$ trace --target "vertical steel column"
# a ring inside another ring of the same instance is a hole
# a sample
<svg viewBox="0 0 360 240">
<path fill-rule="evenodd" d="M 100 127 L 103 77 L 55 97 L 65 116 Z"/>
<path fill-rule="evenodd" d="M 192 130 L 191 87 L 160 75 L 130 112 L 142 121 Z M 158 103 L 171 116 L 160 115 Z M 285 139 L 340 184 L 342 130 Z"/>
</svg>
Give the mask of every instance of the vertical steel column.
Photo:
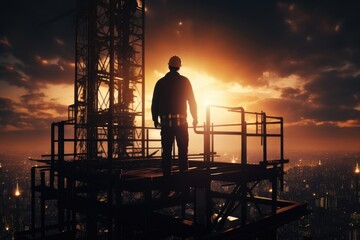
<svg viewBox="0 0 360 240">
<path fill-rule="evenodd" d="M 64 178 L 63 174 L 64 160 L 65 149 L 64 142 L 65 144 L 64 134 L 64 130 L 65 122 L 59 122 L 58 125 L 58 200 L 57 198 L 58 204 L 58 220 L 59 224 L 58 227 L 59 231 L 62 231 L 64 227 L 64 195 L 65 197 L 64 190 Z"/>
<path fill-rule="evenodd" d="M 149 129 L 146 129 L 146 155 L 144 156 L 149 157 Z"/>
<path fill-rule="evenodd" d="M 97 142 L 98 144 L 97 128 L 98 126 L 96 121 L 98 113 L 97 112 L 98 99 L 97 94 L 97 66 L 98 50 L 96 44 L 96 30 L 97 24 L 96 20 L 97 14 L 97 0 L 91 0 L 88 4 L 88 25 L 87 23 L 88 31 L 88 47 L 87 51 L 88 55 L 87 82 L 87 97 L 86 102 L 87 114 L 87 160 L 95 160 L 97 156 Z"/>
<path fill-rule="evenodd" d="M 65 193 L 65 197 L 64 198 L 67 204 L 66 211 L 66 232 L 69 234 L 71 231 L 71 211 L 70 207 L 72 204 L 71 200 L 71 195 L 73 190 L 72 185 L 72 181 L 68 176 L 66 179 L 66 184 L 65 189 L 66 189 Z"/>
<path fill-rule="evenodd" d="M 98 75 L 97 77 L 98 69 L 98 57 L 99 53 L 98 44 L 96 40 L 97 32 L 97 26 L 98 4 L 99 0 L 88 0 L 87 18 L 87 22 L 86 26 L 88 30 L 87 35 L 87 54 L 88 58 L 86 63 L 87 65 L 87 76 L 88 76 L 86 84 L 87 92 L 86 100 L 87 132 L 87 160 L 97 160 L 98 144 L 98 107 Z M 86 238 L 90 240 L 97 238 L 97 222 L 95 209 L 90 209 L 86 213 Z M 88 201 L 92 202 L 96 201 L 97 194 L 94 191 L 92 184 L 87 183 L 88 190 L 86 193 L 86 197 Z"/>
<path fill-rule="evenodd" d="M 55 160 L 55 123 L 52 123 L 51 126 L 51 151 L 50 168 L 50 187 L 53 188 L 54 188 L 54 178 Z"/>
<path fill-rule="evenodd" d="M 45 239 L 45 228 L 46 230 L 45 221 L 45 186 L 45 173 L 46 172 L 42 171 L 40 173 L 40 179 L 41 183 L 40 188 L 41 186 L 40 206 L 40 216 L 41 234 L 41 240 Z"/>
<path fill-rule="evenodd" d="M 206 109 L 206 120 L 204 128 L 204 161 L 208 163 L 210 163 L 210 127 L 210 106 L 207 106 Z"/>
<path fill-rule="evenodd" d="M 280 160 L 284 160 L 284 132 L 283 119 L 281 116 L 280 121 Z M 283 164 L 282 162 L 282 166 L 283 168 Z"/>
<path fill-rule="evenodd" d="M 208 171 L 207 170 L 203 172 L 198 173 L 202 175 L 201 177 L 204 181 L 205 182 L 195 184 L 194 193 L 194 220 L 195 224 L 204 227 L 205 229 L 209 229 L 211 224 L 211 213 L 212 202 L 210 194 L 211 188 L 211 184 L 210 175 Z"/>
<path fill-rule="evenodd" d="M 212 122 L 211 127 L 211 133 L 212 131 L 211 136 L 211 162 L 214 162 L 214 157 L 215 153 L 214 146 L 214 125 Z"/>
<path fill-rule="evenodd" d="M 276 165 L 274 165 L 273 170 L 273 176 L 271 181 L 272 185 L 272 212 L 275 213 L 277 208 L 276 209 L 277 201 L 277 177 L 278 171 L 277 173 Z"/>
<path fill-rule="evenodd" d="M 284 189 L 284 156 L 284 132 L 283 119 L 281 116 L 280 121 L 280 152 L 281 168 L 282 174 L 281 172 L 280 179 L 280 190 L 283 191 Z"/>
<path fill-rule="evenodd" d="M 79 69 L 77 60 L 78 60 L 79 53 L 77 45 L 78 43 L 78 35 L 79 27 L 77 21 L 78 23 L 78 19 L 76 19 L 75 30 L 75 66 L 74 77 L 75 81 L 74 86 L 74 132 L 73 137 L 74 141 L 73 148 L 73 159 L 76 159 L 77 157 L 77 149 L 78 139 L 77 135 L 78 129 L 78 121 L 79 115 L 78 117 L 79 111 L 78 107 L 79 109 L 78 95 L 78 91 L 79 87 L 77 81 L 77 77 Z M 75 17 L 78 18 L 78 17 L 79 16 Z"/>
<path fill-rule="evenodd" d="M 71 230 L 73 231 L 71 231 L 73 239 L 75 239 L 76 231 L 76 221 L 77 223 L 76 216 L 76 184 L 75 180 L 71 178 L 70 181 L 71 186 L 71 190 L 69 191 L 70 195 L 70 201 L 71 205 L 68 207 L 71 208 Z"/>
<path fill-rule="evenodd" d="M 142 71 L 142 83 L 141 88 L 142 86 L 142 93 L 141 91 L 142 97 L 142 131 L 142 157 L 144 157 L 145 149 L 144 150 L 145 142 L 145 112 L 146 114 L 145 107 L 145 93 L 146 95 L 145 88 L 145 63 L 144 65 L 145 57 L 145 0 L 142 0 L 142 13 L 141 11 L 142 17 L 142 29 L 143 33 L 141 39 L 142 43 Z M 147 150 L 148 152 L 148 148 L 147 146 Z"/>
<path fill-rule="evenodd" d="M 121 221 L 120 217 L 121 213 L 121 186 L 120 188 L 121 175 L 118 177 L 117 178 L 115 184 L 115 222 L 115 239 L 121 239 Z"/>
<path fill-rule="evenodd" d="M 146 206 L 145 223 L 145 231 L 147 236 L 151 236 L 151 226 L 153 223 L 151 222 L 152 208 L 152 181 L 151 179 L 147 179 L 147 180 L 145 183 L 146 188 L 145 189 L 143 195 L 144 193 L 144 198 Z"/>
<path fill-rule="evenodd" d="M 34 239 L 35 235 L 35 229 L 36 225 L 35 220 L 35 172 L 36 168 L 34 167 L 32 167 L 31 170 L 31 225 L 30 229 L 31 231 L 31 235 Z"/>
<path fill-rule="evenodd" d="M 240 108 L 241 118 L 241 162 L 242 166 L 245 166 L 247 163 L 247 124 L 245 118 L 245 110 L 242 108 Z"/>
<path fill-rule="evenodd" d="M 110 0 L 109 12 L 109 30 L 110 34 L 109 41 L 110 46 L 109 53 L 109 58 L 110 56 L 109 63 L 110 71 L 109 76 L 110 74 L 109 85 L 109 106 L 108 113 L 109 111 L 108 118 L 108 134 L 107 138 L 108 144 L 108 157 L 109 171 L 113 170 L 112 169 L 113 152 L 114 144 L 114 93 L 115 89 L 114 88 L 115 61 L 115 57 L 114 34 L 114 30 L 115 12 L 114 14 L 115 8 L 115 0 Z"/>
<path fill-rule="evenodd" d="M 115 40 L 114 33 L 115 23 L 114 25 L 115 19 L 115 9 L 116 7 L 115 0 L 109 0 L 109 42 L 110 46 L 109 47 L 109 55 L 110 59 L 109 65 L 110 69 L 109 90 L 109 105 L 108 114 L 109 112 L 108 121 L 108 130 L 107 134 L 108 152 L 107 156 L 108 158 L 108 169 L 109 179 L 107 193 L 108 217 L 107 221 L 108 235 L 109 233 L 108 239 L 112 239 L 112 232 L 113 214 L 111 210 L 113 202 L 113 198 L 111 177 L 113 171 L 112 167 L 113 163 L 114 145 L 114 91 L 115 91 L 114 87 L 115 61 L 115 46 L 114 42 Z"/>
<path fill-rule="evenodd" d="M 87 140 L 88 138 L 88 116 L 87 112 L 89 93 L 88 94 L 89 72 L 89 33 L 89 5 L 91 1 L 78 1 L 79 7 L 80 7 L 76 17 L 76 31 L 75 54 L 75 72 L 74 95 L 74 133 L 74 159 L 80 158 L 85 160 L 88 156 L 87 152 L 89 144 Z"/>
<path fill-rule="evenodd" d="M 245 117 L 245 110 L 242 108 L 240 108 L 241 118 L 241 165 L 246 168 L 247 162 L 247 125 Z M 241 203 L 241 226 L 245 226 L 247 222 L 247 186 L 246 177 L 247 173 L 244 171 L 242 172 L 243 176 L 241 178 L 241 195 L 240 199 Z"/>
<path fill-rule="evenodd" d="M 244 226 L 246 225 L 247 221 L 247 187 L 246 176 L 247 174 L 244 170 L 241 180 L 241 195 L 240 199 L 241 203 L 241 225 Z"/>
<path fill-rule="evenodd" d="M 261 117 L 262 115 L 262 130 L 263 146 L 263 159 L 264 163 L 267 163 L 267 128 L 266 117 L 266 113 L 262 112 Z"/>
</svg>

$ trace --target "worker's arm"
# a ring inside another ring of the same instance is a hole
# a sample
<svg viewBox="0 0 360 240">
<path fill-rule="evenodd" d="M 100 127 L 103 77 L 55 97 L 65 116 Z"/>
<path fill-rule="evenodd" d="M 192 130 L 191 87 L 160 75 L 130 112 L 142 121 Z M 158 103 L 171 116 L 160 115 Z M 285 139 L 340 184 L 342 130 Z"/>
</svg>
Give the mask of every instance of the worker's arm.
<svg viewBox="0 0 360 240">
<path fill-rule="evenodd" d="M 156 128 L 160 127 L 160 126 L 158 118 L 159 114 L 158 110 L 159 108 L 159 89 L 158 82 L 155 86 L 153 94 L 151 109 L 152 115 L 152 119 L 154 123 L 154 127 Z"/>
<path fill-rule="evenodd" d="M 192 116 L 193 120 L 193 127 L 195 128 L 197 126 L 198 122 L 197 108 L 197 104 L 195 98 L 193 90 L 190 82 L 189 81 L 188 88 L 188 103 L 189 101 L 190 112 Z"/>
</svg>

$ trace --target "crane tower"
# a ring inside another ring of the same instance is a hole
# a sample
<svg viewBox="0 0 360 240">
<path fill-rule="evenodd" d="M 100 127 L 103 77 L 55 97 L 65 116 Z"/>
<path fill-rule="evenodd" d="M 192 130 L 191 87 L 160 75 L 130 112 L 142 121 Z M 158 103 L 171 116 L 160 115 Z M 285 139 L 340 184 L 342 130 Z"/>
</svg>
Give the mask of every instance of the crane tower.
<svg viewBox="0 0 360 240">
<path fill-rule="evenodd" d="M 81 159 L 94 160 L 100 158 L 106 158 L 110 163 L 114 159 L 120 159 L 126 157 L 138 157 L 144 155 L 144 24 L 144 9 L 142 1 L 130 0 L 92 0 L 87 2 L 77 14 L 76 21 L 76 52 L 74 104 L 70 106 L 70 115 L 74 124 L 74 137 L 75 141 L 74 148 L 74 157 Z"/>
</svg>

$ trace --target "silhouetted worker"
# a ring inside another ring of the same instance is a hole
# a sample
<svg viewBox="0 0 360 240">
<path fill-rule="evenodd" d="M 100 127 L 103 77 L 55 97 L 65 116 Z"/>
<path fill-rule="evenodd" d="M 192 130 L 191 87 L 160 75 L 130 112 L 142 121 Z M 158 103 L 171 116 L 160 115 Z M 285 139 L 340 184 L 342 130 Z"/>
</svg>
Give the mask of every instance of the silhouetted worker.
<svg viewBox="0 0 360 240">
<path fill-rule="evenodd" d="M 191 84 L 189 79 L 179 74 L 178 71 L 181 66 L 181 60 L 178 56 L 174 56 L 169 59 L 168 65 L 170 71 L 156 83 L 154 90 L 151 109 L 155 128 L 161 127 L 162 160 L 163 173 L 164 177 L 171 175 L 171 157 L 173 143 L 175 138 L 178 146 L 179 164 L 180 171 L 188 170 L 188 145 L 189 139 L 187 117 L 187 104 L 189 104 L 190 110 L 193 120 L 193 126 L 196 126 L 198 122 L 197 115 L 197 106 Z"/>
</svg>

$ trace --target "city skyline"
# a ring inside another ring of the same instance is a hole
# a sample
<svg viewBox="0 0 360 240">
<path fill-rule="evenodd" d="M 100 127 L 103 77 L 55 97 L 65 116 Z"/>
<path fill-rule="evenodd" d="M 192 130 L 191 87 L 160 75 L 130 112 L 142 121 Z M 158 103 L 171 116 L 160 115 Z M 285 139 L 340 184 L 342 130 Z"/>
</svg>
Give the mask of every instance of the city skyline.
<svg viewBox="0 0 360 240">
<path fill-rule="evenodd" d="M 265 111 L 268 115 L 283 116 L 285 120 L 285 150 L 322 151 L 338 150 L 343 151 L 357 151 L 360 145 L 360 104 L 359 33 L 356 28 L 360 22 L 358 14 L 359 4 L 352 1 L 340 4 L 336 1 L 305 2 L 263 1 L 226 3 L 222 1 L 147 1 L 145 39 L 146 111 L 147 125 L 152 126 L 149 111 L 154 84 L 167 70 L 167 62 L 170 55 L 177 54 L 183 59 L 183 68 L 179 71 L 191 80 L 199 106 L 200 122 L 204 121 L 204 109 L 207 104 L 241 106 L 250 111 Z M 1 10 L 0 49 L 0 151 L 20 148 L 47 151 L 50 145 L 50 123 L 67 119 L 67 106 L 73 103 L 75 22 L 73 14 L 57 18 L 72 9 L 76 9 L 75 1 L 57 1 L 50 2 L 18 1 L 6 2 Z"/>
<path fill-rule="evenodd" d="M 357 180 L 359 181 L 356 171 L 360 157 L 359 153 L 349 154 L 323 154 L 315 153 L 311 155 L 306 155 L 299 153 L 291 156 L 293 160 L 288 164 L 290 165 L 285 176 L 284 192 L 280 192 L 280 198 L 292 201 L 304 202 L 308 202 L 308 208 L 312 213 L 299 220 L 284 226 L 278 229 L 278 235 L 279 239 L 304 239 L 305 236 L 315 239 L 357 239 L 360 227 L 358 208 L 359 204 Z M 6 216 L 0 220 L 0 238 L 9 239 L 14 236 L 14 232 L 21 231 L 29 229 L 30 219 L 30 170 L 32 163 L 28 161 L 23 160 L 20 168 L 15 155 L 0 153 L 0 162 L 4 163 L 0 171 L 0 215 Z M 259 194 L 270 194 L 271 184 L 264 182 L 259 187 Z M 16 197 L 17 184 L 20 191 L 20 198 Z"/>
</svg>

